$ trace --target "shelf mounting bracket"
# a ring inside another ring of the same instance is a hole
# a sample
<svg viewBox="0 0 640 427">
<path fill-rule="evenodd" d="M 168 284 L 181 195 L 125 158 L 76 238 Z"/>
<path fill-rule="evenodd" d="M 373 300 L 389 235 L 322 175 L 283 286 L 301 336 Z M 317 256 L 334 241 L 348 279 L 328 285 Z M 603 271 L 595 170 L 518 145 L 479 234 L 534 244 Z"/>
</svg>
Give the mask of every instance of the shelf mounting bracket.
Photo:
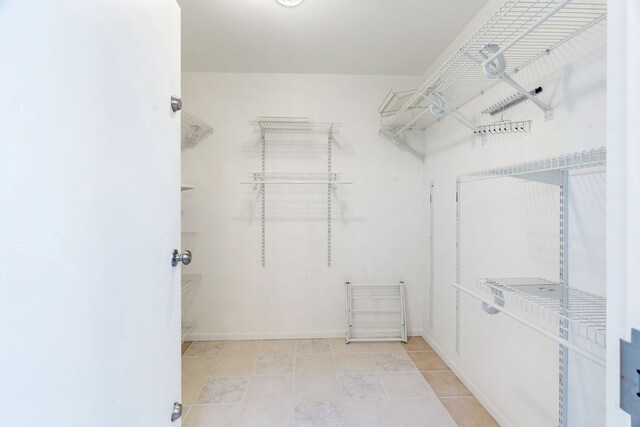
<svg viewBox="0 0 640 427">
<path fill-rule="evenodd" d="M 455 108 L 450 108 L 441 92 L 435 92 L 428 98 L 431 113 L 435 116 L 450 116 L 462 124 L 470 129 L 475 133 L 479 133 L 479 128 L 476 126 Z"/>
</svg>

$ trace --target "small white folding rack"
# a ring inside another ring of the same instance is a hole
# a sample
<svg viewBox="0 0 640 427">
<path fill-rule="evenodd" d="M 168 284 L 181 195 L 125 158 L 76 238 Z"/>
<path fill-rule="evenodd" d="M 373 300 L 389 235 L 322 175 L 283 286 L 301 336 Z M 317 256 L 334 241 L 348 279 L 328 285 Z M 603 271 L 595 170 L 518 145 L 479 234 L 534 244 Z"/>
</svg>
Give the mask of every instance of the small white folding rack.
<svg viewBox="0 0 640 427">
<path fill-rule="evenodd" d="M 392 284 L 353 284 L 346 281 L 345 286 L 346 342 L 367 341 L 398 341 L 407 342 L 407 337 L 404 282 Z"/>
</svg>

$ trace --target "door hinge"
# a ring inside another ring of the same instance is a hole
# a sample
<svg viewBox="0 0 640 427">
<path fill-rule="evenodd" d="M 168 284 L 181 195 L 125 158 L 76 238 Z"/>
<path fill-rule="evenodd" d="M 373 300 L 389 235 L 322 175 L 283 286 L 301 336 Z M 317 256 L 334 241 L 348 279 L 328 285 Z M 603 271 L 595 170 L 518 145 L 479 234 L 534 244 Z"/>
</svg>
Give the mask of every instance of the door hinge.
<svg viewBox="0 0 640 427">
<path fill-rule="evenodd" d="M 631 331 L 631 341 L 627 342 L 621 339 L 620 342 L 620 408 L 626 412 L 631 416 L 632 426 L 640 426 L 640 331 L 633 329 Z"/>
</svg>

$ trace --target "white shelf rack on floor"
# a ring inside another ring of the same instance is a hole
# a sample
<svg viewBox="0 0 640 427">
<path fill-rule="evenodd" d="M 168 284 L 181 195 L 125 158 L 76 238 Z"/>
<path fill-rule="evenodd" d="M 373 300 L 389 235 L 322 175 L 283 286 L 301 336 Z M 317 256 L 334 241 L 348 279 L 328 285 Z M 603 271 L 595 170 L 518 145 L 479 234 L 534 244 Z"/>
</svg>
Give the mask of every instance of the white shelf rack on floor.
<svg viewBox="0 0 640 427">
<path fill-rule="evenodd" d="M 492 313 L 501 312 L 600 365 L 605 367 L 606 337 L 606 299 L 577 289 L 539 278 L 498 278 L 494 279 L 480 279 L 476 287 L 488 295 L 483 296 L 457 285 L 457 288 L 485 303 L 485 310 Z"/>
<path fill-rule="evenodd" d="M 426 128 L 442 117 L 450 116 L 477 133 L 478 127 L 462 115 L 457 109 L 502 81 L 509 84 L 522 96 L 527 97 L 545 112 L 545 118 L 552 118 L 554 110 L 513 80 L 517 72 L 566 41 L 600 21 L 606 16 L 606 0 L 508 0 L 433 73 L 420 88 L 414 91 L 390 92 L 379 107 L 382 127 L 379 133 L 397 143 L 402 141 L 402 135 L 405 130 Z"/>
<path fill-rule="evenodd" d="M 202 276 L 199 274 L 182 274 L 181 285 L 181 291 L 183 295 L 189 293 L 199 285 L 201 281 Z"/>
<path fill-rule="evenodd" d="M 346 337 L 346 342 L 369 341 L 398 341 L 407 342 L 407 335 L 405 305 L 405 290 L 403 282 L 388 284 L 353 284 L 346 281 L 345 289 Z"/>
</svg>

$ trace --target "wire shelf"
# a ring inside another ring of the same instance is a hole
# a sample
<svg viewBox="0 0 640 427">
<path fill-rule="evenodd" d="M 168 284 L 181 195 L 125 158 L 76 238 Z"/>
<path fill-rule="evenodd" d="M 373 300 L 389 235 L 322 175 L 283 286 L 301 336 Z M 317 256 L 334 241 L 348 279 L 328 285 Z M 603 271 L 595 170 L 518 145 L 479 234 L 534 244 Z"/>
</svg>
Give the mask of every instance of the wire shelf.
<svg viewBox="0 0 640 427">
<path fill-rule="evenodd" d="M 189 242 L 196 238 L 198 236 L 198 232 L 182 232 L 181 235 L 181 242 L 183 245 L 187 242 Z"/>
<path fill-rule="evenodd" d="M 181 111 L 181 147 L 183 148 L 196 146 L 195 145 L 213 133 L 213 128 L 197 116 L 184 108 Z"/>
<path fill-rule="evenodd" d="M 266 116 L 259 116 L 257 119 L 250 122 L 256 132 L 262 134 L 295 133 L 300 133 L 339 134 L 342 123 L 338 122 L 316 122 L 312 121 L 307 117 Z"/>
<path fill-rule="evenodd" d="M 488 59 L 485 50 L 488 45 L 496 45 L 502 48 L 509 47 L 504 53 L 506 67 L 502 74 L 511 76 L 551 50 L 603 19 L 606 15 L 606 0 L 587 0 L 567 2 L 566 0 L 508 0 L 452 55 L 427 79 L 425 83 L 410 96 L 408 92 L 390 93 L 385 99 L 379 108 L 382 121 L 381 135 L 389 135 L 400 129 L 414 128 L 423 129 L 434 123 L 439 118 L 423 111 L 431 106 L 428 97 L 438 92 L 444 95 L 454 109 L 458 108 L 499 83 L 500 79 L 489 79 L 485 74 L 483 67 L 469 57 Z M 531 26 L 550 14 L 550 18 L 531 31 Z"/>
<path fill-rule="evenodd" d="M 195 327 L 196 326 L 196 322 L 188 321 L 183 321 L 181 325 L 181 342 L 184 342 L 188 336 Z"/>
<path fill-rule="evenodd" d="M 492 295 L 494 303 L 499 306 L 507 308 L 515 307 L 557 331 L 569 341 L 584 348 L 588 351 L 602 357 L 606 348 L 606 299 L 572 288 L 563 286 L 557 283 L 537 278 L 502 278 L 498 279 L 480 279 L 477 284 L 478 288 Z"/>
<path fill-rule="evenodd" d="M 181 291 L 183 295 L 190 292 L 194 289 L 200 284 L 201 280 L 201 274 L 182 274 L 181 285 Z"/>
<path fill-rule="evenodd" d="M 587 150 L 579 152 L 537 160 L 481 171 L 459 176 L 458 182 L 467 182 L 506 177 L 522 177 L 527 175 L 545 172 L 564 171 L 568 170 L 602 166 L 606 165 L 606 148 L 603 147 L 598 149 Z"/>
<path fill-rule="evenodd" d="M 255 186 L 265 184 L 278 184 L 301 185 L 309 185 L 313 184 L 322 185 L 352 184 L 348 182 L 341 181 L 341 174 L 337 173 L 251 173 L 250 175 L 251 181 L 241 181 L 241 184 L 249 184 Z"/>
</svg>

